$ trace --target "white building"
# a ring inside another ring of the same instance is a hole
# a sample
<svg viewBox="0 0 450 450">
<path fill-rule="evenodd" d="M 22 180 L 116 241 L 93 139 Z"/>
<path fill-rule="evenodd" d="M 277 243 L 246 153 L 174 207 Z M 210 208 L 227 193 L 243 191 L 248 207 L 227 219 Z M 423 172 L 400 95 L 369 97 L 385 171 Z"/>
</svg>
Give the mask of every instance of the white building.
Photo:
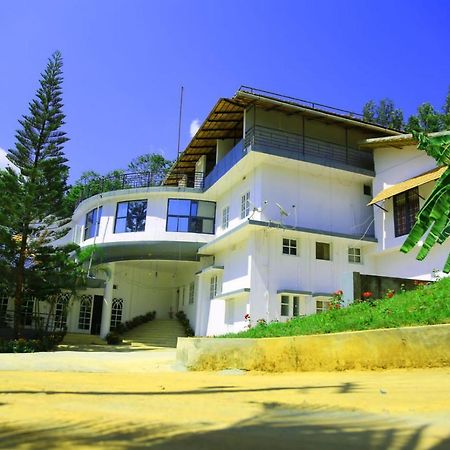
<svg viewBox="0 0 450 450">
<path fill-rule="evenodd" d="M 250 314 L 251 319 L 280 320 L 324 310 L 333 292 L 342 288 L 347 302 L 353 301 L 353 272 L 410 278 L 431 279 L 433 269 L 443 267 L 450 246 L 435 248 L 424 262 L 417 262 L 414 254 L 401 254 L 399 248 L 409 230 L 415 213 L 432 189 L 437 173 L 413 180 L 409 180 L 435 167 L 435 161 L 417 148 L 410 136 L 365 122 L 346 112 L 249 89 L 242 89 L 232 98 L 219 100 L 170 172 L 163 185 L 158 187 L 131 187 L 145 185 L 145 179 L 130 176 L 125 179 L 128 188 L 95 195 L 81 202 L 74 213 L 71 233 L 66 237 L 83 247 L 95 244 L 98 250 L 94 255 L 90 285 L 73 304 L 68 317 L 68 331 L 104 335 L 118 322 L 154 310 L 159 318 L 167 318 L 170 311 L 185 310 L 196 335 L 217 335 L 246 327 L 244 316 Z M 376 206 L 366 206 L 375 196 Z"/>
</svg>

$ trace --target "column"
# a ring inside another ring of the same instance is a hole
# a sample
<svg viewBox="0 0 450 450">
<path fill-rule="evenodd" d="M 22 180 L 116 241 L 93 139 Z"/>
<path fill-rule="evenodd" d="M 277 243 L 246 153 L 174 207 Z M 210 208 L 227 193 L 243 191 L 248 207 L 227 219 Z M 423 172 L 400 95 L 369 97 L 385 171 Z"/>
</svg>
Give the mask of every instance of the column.
<svg viewBox="0 0 450 450">
<path fill-rule="evenodd" d="M 113 294 L 114 278 L 114 274 L 115 266 L 113 262 L 107 266 L 107 272 L 108 274 L 105 287 L 104 294 L 102 312 L 102 316 L 100 332 L 100 335 L 103 339 L 108 334 L 110 330 L 110 326 L 112 306 Z"/>
</svg>

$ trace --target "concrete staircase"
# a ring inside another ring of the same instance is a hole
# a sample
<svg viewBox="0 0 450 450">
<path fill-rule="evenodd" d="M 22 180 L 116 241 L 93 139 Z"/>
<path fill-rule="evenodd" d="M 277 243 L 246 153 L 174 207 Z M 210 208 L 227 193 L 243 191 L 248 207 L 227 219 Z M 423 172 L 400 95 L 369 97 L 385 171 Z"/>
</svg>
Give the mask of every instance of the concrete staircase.
<svg viewBox="0 0 450 450">
<path fill-rule="evenodd" d="M 162 347 L 175 348 L 177 344 L 177 337 L 185 337 L 184 329 L 177 319 L 173 319 L 171 320 L 155 320 L 139 326 L 123 334 L 124 343 L 130 344 L 134 347 Z"/>
</svg>

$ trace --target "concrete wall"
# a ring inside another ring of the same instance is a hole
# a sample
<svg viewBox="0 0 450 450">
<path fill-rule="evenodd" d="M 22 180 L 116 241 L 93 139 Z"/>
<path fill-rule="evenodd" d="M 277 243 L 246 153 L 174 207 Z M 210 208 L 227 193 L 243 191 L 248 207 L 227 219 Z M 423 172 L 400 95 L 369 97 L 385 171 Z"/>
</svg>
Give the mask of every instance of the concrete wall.
<svg viewBox="0 0 450 450">
<path fill-rule="evenodd" d="M 273 372 L 300 371 L 366 370 L 381 369 L 440 367 L 450 365 L 450 324 L 431 326 L 376 330 L 319 335 L 273 338 L 251 339 L 189 338 L 179 338 L 177 348 L 177 361 L 194 370 L 219 370 L 232 368 Z"/>
</svg>

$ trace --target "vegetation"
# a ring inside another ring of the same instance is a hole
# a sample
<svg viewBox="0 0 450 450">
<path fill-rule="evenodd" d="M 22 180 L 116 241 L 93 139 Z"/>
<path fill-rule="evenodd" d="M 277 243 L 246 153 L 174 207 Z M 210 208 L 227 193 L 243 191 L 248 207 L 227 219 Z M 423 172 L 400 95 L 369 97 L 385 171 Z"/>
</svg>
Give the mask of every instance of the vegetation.
<svg viewBox="0 0 450 450">
<path fill-rule="evenodd" d="M 185 311 L 178 311 L 175 315 L 175 316 L 184 328 L 186 336 L 191 337 L 195 335 L 194 331 L 190 325 L 189 320 L 184 312 Z"/>
<path fill-rule="evenodd" d="M 450 323 L 450 278 L 446 278 L 435 283 L 419 287 L 415 290 L 397 294 L 387 293 L 386 298 L 373 301 L 362 301 L 351 305 L 345 308 L 335 308 L 323 313 L 304 317 L 293 318 L 286 323 L 273 322 L 268 325 L 262 320 L 254 327 L 244 332 L 226 335 L 225 337 L 238 338 L 236 337 L 249 338 L 274 337 L 334 333 L 339 332 L 421 325 L 429 325 L 443 323 Z"/>
<path fill-rule="evenodd" d="M 402 252 L 406 253 L 413 249 L 424 234 L 428 234 L 420 250 L 417 255 L 417 260 L 422 260 L 426 257 L 433 246 L 437 243 L 442 244 L 447 240 L 450 235 L 450 136 L 440 136 L 431 138 L 422 133 L 413 132 L 414 137 L 419 141 L 418 149 L 426 151 L 428 155 L 436 159 L 438 164 L 448 166 L 446 170 L 441 176 L 434 186 L 433 190 L 418 214 L 415 223 L 401 249 Z M 450 252 L 443 270 L 446 274 L 450 272 Z"/>
<path fill-rule="evenodd" d="M 54 350 L 63 340 L 65 332 L 54 332 L 52 333 L 48 333 L 36 339 L 26 339 L 22 338 L 10 340 L 6 340 L 0 339 L 0 353 L 30 353 Z"/>
<path fill-rule="evenodd" d="M 67 232 L 65 226 L 67 222 L 63 219 L 65 210 L 64 199 L 68 170 L 63 151 L 63 145 L 68 139 L 62 128 L 65 116 L 62 110 L 62 56 L 57 52 L 52 55 L 42 76 L 36 97 L 29 105 L 29 114 L 24 116 L 19 122 L 21 129 L 17 130 L 15 148 L 9 150 L 7 157 L 16 167 L 0 171 L 0 271 L 1 275 L 0 288 L 4 294 L 14 297 L 14 332 L 16 337 L 21 337 L 24 324 L 24 304 L 26 299 L 31 298 L 42 300 L 55 296 L 64 289 L 74 289 L 84 276 L 79 262 L 71 257 L 78 248 L 74 245 L 53 247 L 52 243 Z"/>
<path fill-rule="evenodd" d="M 440 112 L 434 108 L 434 106 L 427 102 L 419 106 L 416 115 L 411 115 L 404 124 L 404 115 L 402 111 L 394 106 L 394 102 L 387 98 L 380 100 L 378 104 L 373 100 L 369 100 L 363 107 L 363 119 L 369 122 L 374 123 L 379 125 L 409 132 L 415 131 L 422 132 L 436 132 L 450 129 L 450 87 L 444 104 Z"/>
</svg>

